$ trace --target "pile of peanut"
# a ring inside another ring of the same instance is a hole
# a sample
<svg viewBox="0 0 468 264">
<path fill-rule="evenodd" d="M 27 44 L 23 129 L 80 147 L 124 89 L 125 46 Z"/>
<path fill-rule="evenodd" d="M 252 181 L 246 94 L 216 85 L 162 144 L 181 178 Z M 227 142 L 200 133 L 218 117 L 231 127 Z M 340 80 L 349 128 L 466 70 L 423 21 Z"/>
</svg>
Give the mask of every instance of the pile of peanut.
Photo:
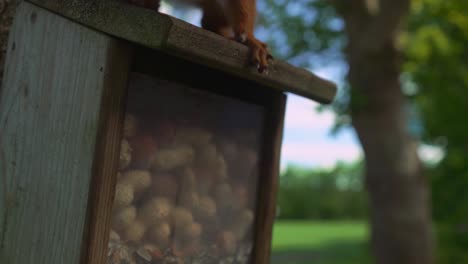
<svg viewBox="0 0 468 264">
<path fill-rule="evenodd" d="M 194 256 L 204 249 L 221 256 L 233 255 L 242 243 L 253 241 L 254 214 L 256 198 L 256 182 L 258 166 L 258 151 L 251 146 L 217 135 L 205 128 L 193 126 L 179 126 L 154 120 L 152 125 L 127 112 L 124 125 L 124 136 L 121 143 L 120 164 L 114 199 L 111 237 L 133 246 L 145 249 L 149 259 L 157 259 L 169 248 L 176 256 L 185 257 Z"/>
</svg>

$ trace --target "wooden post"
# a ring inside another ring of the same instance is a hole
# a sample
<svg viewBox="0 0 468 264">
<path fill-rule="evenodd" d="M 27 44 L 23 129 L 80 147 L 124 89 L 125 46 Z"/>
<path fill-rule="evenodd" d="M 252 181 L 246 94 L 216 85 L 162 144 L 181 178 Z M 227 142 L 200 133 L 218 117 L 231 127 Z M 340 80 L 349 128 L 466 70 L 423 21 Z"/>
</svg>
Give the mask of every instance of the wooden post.
<svg viewBox="0 0 468 264">
<path fill-rule="evenodd" d="M 262 187 L 259 191 L 259 204 L 258 215 L 256 225 L 256 240 L 254 254 L 252 263 L 270 263 L 271 244 L 273 236 L 273 225 L 276 218 L 276 209 L 277 203 L 272 201 L 276 201 L 279 184 L 279 180 L 280 158 L 283 134 L 284 119 L 286 104 L 286 96 L 281 93 L 276 93 L 272 96 L 268 121 L 265 130 L 270 132 L 264 140 L 264 147 L 265 146 L 262 164 L 263 171 L 263 175 L 261 183 Z"/>
</svg>

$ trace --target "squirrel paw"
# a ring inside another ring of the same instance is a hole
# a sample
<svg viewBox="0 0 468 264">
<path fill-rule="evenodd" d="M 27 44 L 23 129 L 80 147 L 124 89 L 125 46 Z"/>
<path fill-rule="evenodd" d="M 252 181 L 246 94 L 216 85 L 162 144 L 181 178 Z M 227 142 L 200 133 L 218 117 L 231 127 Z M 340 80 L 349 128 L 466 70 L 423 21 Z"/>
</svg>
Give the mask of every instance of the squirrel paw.
<svg viewBox="0 0 468 264">
<path fill-rule="evenodd" d="M 273 57 L 269 51 L 267 45 L 264 43 L 254 38 L 249 38 L 246 42 L 247 45 L 250 49 L 250 55 L 251 63 L 257 67 L 258 72 L 263 73 L 267 73 L 268 71 L 269 61 L 274 59 L 273 58 Z"/>
<path fill-rule="evenodd" d="M 235 41 L 245 44 L 249 47 L 250 55 L 250 60 L 251 64 L 255 65 L 259 73 L 267 73 L 268 71 L 269 61 L 274 59 L 268 49 L 268 46 L 264 43 L 252 36 L 249 37 L 246 33 L 242 34 L 237 34 L 234 38 Z"/>
</svg>

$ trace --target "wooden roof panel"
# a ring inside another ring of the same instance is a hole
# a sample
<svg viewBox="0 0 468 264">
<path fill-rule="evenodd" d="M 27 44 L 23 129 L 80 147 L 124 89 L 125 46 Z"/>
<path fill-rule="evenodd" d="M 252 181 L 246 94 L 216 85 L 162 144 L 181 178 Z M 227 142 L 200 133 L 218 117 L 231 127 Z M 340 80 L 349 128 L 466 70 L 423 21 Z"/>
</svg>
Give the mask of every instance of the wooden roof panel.
<svg viewBox="0 0 468 264">
<path fill-rule="evenodd" d="M 113 36 L 150 48 L 155 49 L 221 70 L 242 78 L 252 80 L 270 88 L 292 93 L 326 104 L 331 102 L 335 97 L 337 88 L 335 84 L 314 74 L 307 70 L 293 66 L 283 61 L 274 60 L 267 74 L 258 73 L 254 67 L 248 65 L 249 58 L 248 49 L 245 45 L 229 40 L 223 37 L 168 15 L 130 5 L 126 1 L 108 0 L 26 0 L 32 3 L 47 9 L 83 25 Z"/>
</svg>

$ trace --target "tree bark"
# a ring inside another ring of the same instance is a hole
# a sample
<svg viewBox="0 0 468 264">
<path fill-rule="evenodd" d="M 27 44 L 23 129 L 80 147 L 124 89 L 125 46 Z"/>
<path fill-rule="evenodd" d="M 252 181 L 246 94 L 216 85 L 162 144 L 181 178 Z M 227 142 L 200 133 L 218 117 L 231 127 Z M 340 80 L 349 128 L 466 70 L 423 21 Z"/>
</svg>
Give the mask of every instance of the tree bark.
<svg viewBox="0 0 468 264">
<path fill-rule="evenodd" d="M 8 44 L 8 37 L 9 33 L 13 20 L 17 5 L 18 5 L 20 0 L 0 0 L 0 93 L 3 79 L 3 75 L 5 64 L 7 44 Z"/>
<path fill-rule="evenodd" d="M 407 119 L 405 111 L 405 100 L 399 81 L 402 57 L 396 43 L 399 31 L 409 10 L 409 0 L 376 0 L 342 1 L 335 1 L 338 11 L 344 19 L 348 41 L 346 52 L 349 65 L 348 80 L 351 86 L 351 112 L 352 122 L 364 150 L 366 162 L 366 184 L 370 201 L 371 242 L 373 255 L 377 264 L 434 264 L 434 244 L 432 234 L 431 214 L 428 185 L 417 152 L 417 140 L 412 137 L 407 128 Z M 369 7 L 369 1 L 378 4 L 378 10 L 373 6 Z"/>
</svg>

